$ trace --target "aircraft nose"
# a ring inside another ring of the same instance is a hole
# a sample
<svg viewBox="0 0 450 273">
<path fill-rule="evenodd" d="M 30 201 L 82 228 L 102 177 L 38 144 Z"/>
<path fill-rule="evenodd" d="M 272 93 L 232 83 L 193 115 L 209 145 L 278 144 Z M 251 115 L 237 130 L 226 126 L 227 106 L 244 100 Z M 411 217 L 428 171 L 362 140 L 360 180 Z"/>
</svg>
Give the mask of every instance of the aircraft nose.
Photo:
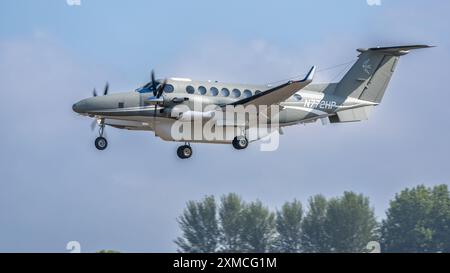
<svg viewBox="0 0 450 273">
<path fill-rule="evenodd" d="M 74 112 L 79 113 L 79 110 L 78 103 L 74 103 L 76 104 L 73 104 L 72 108 Z"/>
<path fill-rule="evenodd" d="M 86 104 L 85 100 L 81 100 L 83 101 L 80 101 L 74 104 L 73 105 L 72 107 L 73 111 L 79 114 L 82 114 L 86 112 L 87 111 Z"/>
</svg>

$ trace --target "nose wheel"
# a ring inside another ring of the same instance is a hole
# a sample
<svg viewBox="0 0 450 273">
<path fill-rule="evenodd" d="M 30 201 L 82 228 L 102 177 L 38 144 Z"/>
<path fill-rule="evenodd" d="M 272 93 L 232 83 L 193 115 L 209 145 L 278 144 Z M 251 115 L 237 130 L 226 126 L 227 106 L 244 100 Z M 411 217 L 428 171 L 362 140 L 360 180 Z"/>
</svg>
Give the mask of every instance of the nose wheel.
<svg viewBox="0 0 450 273">
<path fill-rule="evenodd" d="M 99 125 L 99 138 L 98 136 L 95 140 L 95 146 L 98 150 L 102 150 L 101 151 L 106 149 L 108 145 L 108 143 L 105 137 L 103 137 L 104 130 L 105 124 L 104 125 L 104 120 L 102 120 Z"/>
<path fill-rule="evenodd" d="M 97 137 L 95 140 L 95 147 L 99 150 L 105 150 L 107 147 L 108 143 L 106 139 L 107 138 L 101 137 Z"/>
<path fill-rule="evenodd" d="M 192 155 L 192 149 L 190 145 L 183 145 L 179 147 L 178 146 L 177 153 L 178 157 L 182 159 L 187 159 L 191 157 Z"/>
</svg>

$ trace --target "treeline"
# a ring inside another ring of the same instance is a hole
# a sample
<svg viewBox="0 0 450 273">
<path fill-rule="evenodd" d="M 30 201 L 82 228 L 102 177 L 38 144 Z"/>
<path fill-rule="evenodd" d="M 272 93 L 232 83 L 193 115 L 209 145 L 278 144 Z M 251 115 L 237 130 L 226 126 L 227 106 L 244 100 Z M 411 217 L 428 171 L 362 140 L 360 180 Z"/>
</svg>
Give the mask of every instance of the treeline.
<svg viewBox="0 0 450 273">
<path fill-rule="evenodd" d="M 306 208 L 298 201 L 287 202 L 279 209 L 272 211 L 260 201 L 246 202 L 234 193 L 223 196 L 217 202 L 214 196 L 206 196 L 202 201 L 189 201 L 183 213 L 178 219 L 182 235 L 175 240 L 179 252 L 254 252 L 258 253 L 271 252 L 353 252 L 368 252 L 367 244 L 374 241 L 380 243 L 382 252 L 450 252 L 450 195 L 447 185 L 441 185 L 429 188 L 422 185 L 411 189 L 406 189 L 397 194 L 391 202 L 384 220 L 378 223 L 368 197 L 351 192 L 345 192 L 342 196 L 328 199 L 321 195 L 310 197 Z"/>
</svg>

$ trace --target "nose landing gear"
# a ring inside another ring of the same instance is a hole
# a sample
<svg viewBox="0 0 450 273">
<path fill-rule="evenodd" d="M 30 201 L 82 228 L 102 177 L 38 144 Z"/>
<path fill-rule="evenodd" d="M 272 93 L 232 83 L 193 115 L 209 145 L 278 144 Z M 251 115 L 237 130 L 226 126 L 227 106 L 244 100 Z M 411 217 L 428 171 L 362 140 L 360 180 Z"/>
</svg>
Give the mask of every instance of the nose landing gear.
<svg viewBox="0 0 450 273">
<path fill-rule="evenodd" d="M 104 150 L 107 148 L 108 144 L 107 140 L 103 136 L 105 124 L 103 118 L 100 122 L 99 127 L 99 138 L 98 136 L 95 140 L 95 147 L 99 150 Z"/>
<path fill-rule="evenodd" d="M 108 143 L 106 139 L 107 138 L 101 137 L 97 137 L 95 140 L 95 147 L 99 150 L 105 150 L 107 147 Z"/>
<path fill-rule="evenodd" d="M 191 157 L 193 152 L 192 153 L 192 149 L 190 145 L 186 144 L 187 145 L 183 145 L 179 147 L 178 146 L 177 153 L 178 157 L 182 159 L 187 159 Z"/>
</svg>

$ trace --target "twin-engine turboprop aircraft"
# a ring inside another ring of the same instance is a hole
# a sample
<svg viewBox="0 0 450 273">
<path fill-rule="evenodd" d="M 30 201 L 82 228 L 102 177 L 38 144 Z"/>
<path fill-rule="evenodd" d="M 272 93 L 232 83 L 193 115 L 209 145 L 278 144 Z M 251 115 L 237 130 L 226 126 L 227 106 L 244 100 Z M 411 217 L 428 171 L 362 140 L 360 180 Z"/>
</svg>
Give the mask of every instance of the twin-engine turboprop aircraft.
<svg viewBox="0 0 450 273">
<path fill-rule="evenodd" d="M 268 123 L 276 123 L 280 129 L 285 126 L 313 122 L 319 119 L 328 119 L 330 123 L 340 123 L 367 120 L 371 109 L 380 103 L 390 80 L 396 68 L 400 56 L 408 54 L 411 50 L 431 47 L 426 45 L 414 45 L 410 46 L 382 47 L 356 50 L 360 53 L 357 61 L 338 83 L 311 84 L 316 68 L 312 67 L 303 80 L 292 80 L 275 87 L 260 85 L 232 84 L 207 81 L 193 81 L 189 79 L 175 78 L 156 80 L 152 70 L 151 82 L 131 92 L 108 94 L 109 87 L 107 83 L 102 96 L 98 96 L 94 88 L 93 97 L 82 100 L 73 105 L 73 110 L 79 114 L 91 117 L 99 126 L 99 136 L 95 141 L 96 149 L 105 150 L 108 143 L 103 133 L 106 125 L 121 129 L 154 131 L 156 136 L 168 141 L 185 142 L 177 151 L 178 156 L 183 159 L 191 157 L 192 149 L 189 143 L 231 143 L 237 150 L 245 149 L 249 143 L 266 136 L 259 134 L 250 138 L 250 133 L 255 125 L 250 123 L 247 115 L 239 123 L 234 117 L 232 122 L 223 121 L 223 117 L 218 118 L 217 113 L 225 112 L 232 108 L 245 107 L 258 118 L 262 116 L 267 117 Z M 198 120 L 203 127 L 208 123 L 213 132 L 223 128 L 226 132 L 225 137 L 207 137 L 201 134 L 199 136 L 179 124 L 193 124 Z M 182 133 L 183 137 L 174 136 L 178 133 Z M 186 135 L 183 131 L 189 131 Z"/>
</svg>

